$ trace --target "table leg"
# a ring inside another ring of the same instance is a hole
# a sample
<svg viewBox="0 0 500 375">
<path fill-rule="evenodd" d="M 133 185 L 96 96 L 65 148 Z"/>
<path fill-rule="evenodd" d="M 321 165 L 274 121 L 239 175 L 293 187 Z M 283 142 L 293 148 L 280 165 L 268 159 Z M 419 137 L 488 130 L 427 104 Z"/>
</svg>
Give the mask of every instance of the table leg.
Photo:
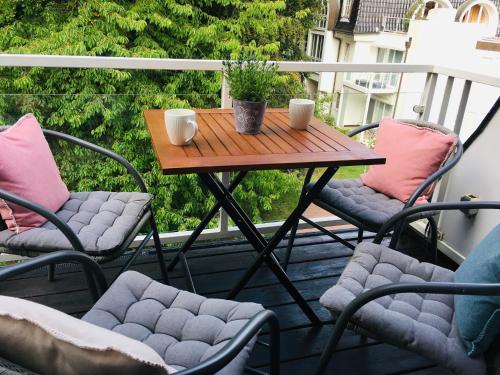
<svg viewBox="0 0 500 375">
<path fill-rule="evenodd" d="M 207 187 L 214 195 L 244 235 L 256 250 L 260 253 L 256 260 L 245 274 L 238 284 L 230 293 L 228 298 L 233 299 L 249 280 L 261 265 L 265 262 L 281 283 L 287 290 L 299 306 L 309 318 L 314 325 L 322 323 L 302 296 L 289 279 L 272 252 L 297 219 L 309 205 L 312 201 L 307 194 L 303 202 L 299 202 L 299 204 L 292 214 L 285 222 L 272 239 L 270 243 L 266 241 L 245 213 L 217 177 L 212 174 L 199 174 L 200 178 Z M 318 182 L 319 185 L 312 188 L 310 192 L 313 192 L 312 197 L 320 191 L 337 171 L 338 167 L 330 167 L 323 175 Z"/>
<path fill-rule="evenodd" d="M 228 296 L 229 299 L 234 299 L 248 282 L 258 269 L 266 260 L 268 255 L 271 254 L 276 247 L 289 230 L 317 196 L 337 171 L 340 168 L 336 166 L 334 167 L 329 167 L 311 189 L 306 193 L 304 197 L 299 203 L 292 213 L 267 244 L 265 248 L 261 251 L 256 259 L 237 284 L 230 292 Z M 286 284 L 291 283 L 287 276 L 283 270 L 283 274 L 275 273 L 279 278 L 285 280 Z"/>
<path fill-rule="evenodd" d="M 217 202 L 216 203 L 194 230 L 192 233 L 183 245 L 178 251 L 170 263 L 168 267 L 168 271 L 172 271 L 177 264 L 180 259 L 181 254 L 185 254 L 191 247 L 205 228 L 206 228 L 214 216 L 217 214 L 221 207 L 221 203 Z M 247 174 L 246 170 L 238 173 L 234 179 L 231 182 L 228 188 L 229 192 L 233 192 Z"/>
<path fill-rule="evenodd" d="M 288 266 L 295 238 L 299 223 L 301 217 L 299 217 L 292 227 L 285 254 L 282 265 L 283 269 L 286 271 Z M 308 168 L 303 184 L 301 192 L 299 199 L 299 203 L 303 199 L 307 191 L 306 188 L 310 181 L 314 172 L 315 168 Z"/>
</svg>

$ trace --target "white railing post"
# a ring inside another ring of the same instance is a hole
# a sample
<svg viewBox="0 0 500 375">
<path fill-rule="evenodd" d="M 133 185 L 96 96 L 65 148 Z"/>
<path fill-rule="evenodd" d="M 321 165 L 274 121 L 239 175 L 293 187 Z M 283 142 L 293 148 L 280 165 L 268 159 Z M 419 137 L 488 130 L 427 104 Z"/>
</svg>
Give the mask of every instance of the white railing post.
<svg viewBox="0 0 500 375">
<path fill-rule="evenodd" d="M 437 73 L 428 73 L 427 75 L 424 92 L 422 98 L 421 103 L 424 107 L 423 113 L 420 114 L 420 120 L 427 121 L 429 120 L 432 105 L 434 97 L 435 91 L 438 75 Z"/>
<path fill-rule="evenodd" d="M 460 102 L 455 122 L 454 128 L 454 132 L 458 135 L 460 135 L 460 133 L 465 113 L 467 105 L 472 83 L 469 79 L 464 82 L 464 85 Z"/>
<path fill-rule="evenodd" d="M 232 108 L 232 99 L 229 93 L 229 85 L 226 78 L 223 72 L 222 76 L 221 99 L 221 108 Z M 219 227 L 220 231 L 223 235 L 228 233 L 229 225 L 229 218 L 225 210 L 221 209 L 220 212 L 219 223 Z M 230 172 L 222 172 L 222 183 L 227 187 L 230 182 Z"/>
<path fill-rule="evenodd" d="M 452 91 L 454 82 L 454 78 L 453 76 L 449 76 L 447 80 L 446 86 L 443 94 L 443 98 L 439 116 L 438 121 L 439 124 L 444 126 L 448 107 Z"/>
</svg>

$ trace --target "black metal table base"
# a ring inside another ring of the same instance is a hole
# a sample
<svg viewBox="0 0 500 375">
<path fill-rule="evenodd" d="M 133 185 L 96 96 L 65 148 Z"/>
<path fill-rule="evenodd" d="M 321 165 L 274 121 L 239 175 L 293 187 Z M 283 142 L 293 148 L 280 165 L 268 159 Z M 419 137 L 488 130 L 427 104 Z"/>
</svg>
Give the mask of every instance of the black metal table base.
<svg viewBox="0 0 500 375">
<path fill-rule="evenodd" d="M 245 176 L 245 172 L 240 172 L 227 189 L 214 173 L 199 174 L 200 179 L 215 197 L 218 202 L 207 215 L 180 250 L 170 265 L 169 270 L 175 266 L 179 256 L 183 256 L 216 213 L 222 207 L 258 253 L 257 257 L 233 289 L 228 294 L 228 299 L 234 299 L 264 262 L 278 279 L 313 324 L 321 324 L 320 320 L 306 301 L 290 280 L 278 261 L 273 252 L 279 243 L 296 223 L 318 194 L 337 171 L 339 167 L 329 167 L 311 189 L 303 194 L 297 206 L 288 218 L 269 241 L 265 239 L 242 208 L 235 200 L 231 193 Z M 192 285 L 190 273 L 188 277 Z M 186 266 L 186 272 L 190 272 Z"/>
</svg>

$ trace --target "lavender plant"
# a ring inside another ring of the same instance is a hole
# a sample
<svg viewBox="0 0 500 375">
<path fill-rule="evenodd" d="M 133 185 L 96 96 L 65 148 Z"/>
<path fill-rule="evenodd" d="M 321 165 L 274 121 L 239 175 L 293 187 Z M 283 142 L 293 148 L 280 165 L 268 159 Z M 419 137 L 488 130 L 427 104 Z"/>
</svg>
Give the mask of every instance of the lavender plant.
<svg viewBox="0 0 500 375">
<path fill-rule="evenodd" d="M 224 68 L 224 74 L 230 86 L 230 94 L 232 98 L 241 101 L 262 102 L 267 101 L 274 91 L 274 87 L 278 77 L 278 63 L 258 60 L 253 55 L 247 56 L 242 54 L 237 60 L 228 60 L 223 62 Z"/>
</svg>

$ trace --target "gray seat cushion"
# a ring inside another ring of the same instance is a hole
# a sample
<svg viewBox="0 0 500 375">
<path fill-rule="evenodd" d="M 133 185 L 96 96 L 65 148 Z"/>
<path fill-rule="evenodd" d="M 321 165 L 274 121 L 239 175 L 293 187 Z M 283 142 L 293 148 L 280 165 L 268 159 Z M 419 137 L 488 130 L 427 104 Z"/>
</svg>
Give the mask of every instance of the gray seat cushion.
<svg viewBox="0 0 500 375">
<path fill-rule="evenodd" d="M 169 365 L 179 370 L 192 367 L 209 358 L 224 347 L 254 315 L 263 310 L 262 305 L 207 298 L 159 283 L 140 273 L 129 271 L 121 275 L 97 303 L 82 319 L 86 321 L 122 334 L 143 342 L 153 348 Z M 241 374 L 256 339 L 255 337 L 240 353 L 237 357 L 217 374 Z"/>
<path fill-rule="evenodd" d="M 389 218 L 403 209 L 404 203 L 396 199 L 391 198 L 364 185 L 360 179 L 346 180 L 338 180 L 332 179 L 323 189 L 318 196 L 318 199 L 340 212 L 338 214 L 342 217 L 341 213 L 344 213 L 357 220 L 368 229 L 376 230 L 388 220 Z M 312 182 L 308 187 L 312 187 Z"/>
<path fill-rule="evenodd" d="M 56 214 L 62 220 L 76 233 L 87 253 L 94 256 L 103 256 L 111 254 L 120 248 L 123 243 L 134 229 L 149 206 L 152 196 L 146 193 L 130 192 L 104 192 L 87 192 L 71 193 L 70 198 Z M 6 230 L 0 232 L 0 248 L 4 248 L 3 251 L 29 256 L 41 253 L 72 248 L 65 236 L 51 222 L 46 222 L 43 226 L 26 231 L 19 234 Z"/>
<path fill-rule="evenodd" d="M 371 302 L 361 308 L 353 317 L 353 323 L 377 338 L 397 346 L 410 349 L 432 360 L 457 374 L 482 374 L 486 371 L 483 358 L 472 359 L 466 355 L 466 351 L 458 332 L 455 319 L 453 295 L 445 295 L 406 293 L 382 297 Z M 381 285 L 398 282 L 453 282 L 453 272 L 432 264 L 419 262 L 415 259 L 381 245 L 366 242 L 358 245 L 351 260 L 339 279 L 337 284 L 324 293 L 319 302 L 337 316 L 357 296 L 365 291 Z"/>
</svg>

